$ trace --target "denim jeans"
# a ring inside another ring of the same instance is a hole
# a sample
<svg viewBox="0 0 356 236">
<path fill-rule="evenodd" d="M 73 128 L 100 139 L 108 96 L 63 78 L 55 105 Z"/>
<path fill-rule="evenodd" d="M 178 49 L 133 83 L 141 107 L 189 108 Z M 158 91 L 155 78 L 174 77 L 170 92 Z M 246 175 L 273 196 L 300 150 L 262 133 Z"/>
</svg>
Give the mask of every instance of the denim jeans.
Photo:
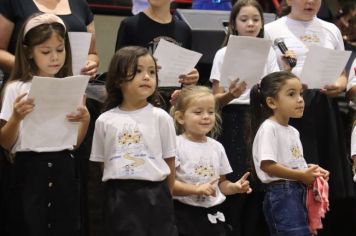
<svg viewBox="0 0 356 236">
<path fill-rule="evenodd" d="M 311 236 L 308 226 L 307 213 L 305 201 L 306 193 L 306 187 L 301 183 L 293 181 L 282 181 L 273 183 L 267 185 L 265 198 L 263 204 L 263 209 L 270 232 L 271 236 Z"/>
</svg>

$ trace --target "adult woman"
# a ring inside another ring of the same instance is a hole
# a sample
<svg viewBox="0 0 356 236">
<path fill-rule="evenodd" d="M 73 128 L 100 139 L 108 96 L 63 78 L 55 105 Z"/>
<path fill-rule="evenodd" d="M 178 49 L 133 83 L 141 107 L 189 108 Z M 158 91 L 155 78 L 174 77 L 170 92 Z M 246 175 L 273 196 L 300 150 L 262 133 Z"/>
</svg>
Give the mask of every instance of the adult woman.
<svg viewBox="0 0 356 236">
<path fill-rule="evenodd" d="M 351 172 L 347 162 L 345 145 L 344 130 L 340 119 L 339 108 L 333 97 L 337 96 L 346 89 L 347 78 L 343 72 L 335 81 L 334 83 L 326 86 L 320 90 L 316 89 L 308 89 L 304 91 L 305 109 L 303 118 L 291 120 L 291 124 L 299 130 L 306 160 L 312 163 L 318 164 L 324 168 L 330 170 L 331 176 L 329 181 L 330 189 L 331 205 L 335 207 L 334 199 L 353 196 L 354 192 L 353 190 Z M 287 0 L 290 10 L 289 14 L 265 26 L 265 37 L 269 39 L 283 38 L 286 45 L 289 49 L 294 51 L 297 57 L 297 65 L 293 68 L 292 72 L 299 76 L 303 67 L 309 46 L 316 45 L 335 50 L 344 50 L 343 40 L 339 29 L 334 25 L 315 17 L 321 5 L 321 0 Z M 280 53 L 277 47 L 276 50 L 277 54 Z"/>
</svg>

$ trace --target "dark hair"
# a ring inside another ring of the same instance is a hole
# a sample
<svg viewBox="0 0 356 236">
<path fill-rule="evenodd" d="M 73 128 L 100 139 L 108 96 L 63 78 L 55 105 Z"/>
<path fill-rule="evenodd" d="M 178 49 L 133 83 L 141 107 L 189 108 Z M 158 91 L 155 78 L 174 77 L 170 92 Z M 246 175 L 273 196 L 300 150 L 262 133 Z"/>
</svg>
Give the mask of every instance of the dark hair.
<svg viewBox="0 0 356 236">
<path fill-rule="evenodd" d="M 208 95 L 214 96 L 210 88 L 203 86 L 187 86 L 181 90 L 174 104 L 171 108 L 170 113 L 173 118 L 174 118 L 174 122 L 176 129 L 178 135 L 184 133 L 184 127 L 177 121 L 177 115 L 184 114 L 189 107 L 192 101 L 205 96 L 210 96 Z M 220 134 L 221 128 L 221 118 L 217 102 L 215 100 L 215 123 L 213 128 L 208 135 L 214 138 Z"/>
<path fill-rule="evenodd" d="M 24 37 L 24 31 L 25 27 L 29 20 L 44 13 L 37 13 L 28 18 L 28 19 L 22 27 L 17 40 L 15 56 L 15 63 L 9 81 L 17 80 L 25 82 L 32 80 L 33 76 L 37 75 L 38 71 L 38 67 L 35 62 L 33 58 L 31 57 L 34 47 L 38 45 L 43 43 L 52 37 L 53 33 L 54 34 L 64 40 L 64 44 L 66 53 L 64 65 L 58 72 L 55 76 L 58 77 L 63 77 L 72 75 L 72 61 L 70 44 L 68 34 L 65 28 L 62 24 L 58 23 L 47 23 L 41 24 L 29 30 Z"/>
<path fill-rule="evenodd" d="M 288 5 L 287 0 L 282 0 L 282 2 L 280 4 L 280 8 L 278 12 L 279 12 L 279 17 L 285 16 L 289 14 L 290 12 L 291 14 L 291 10 L 292 10 L 290 6 Z"/>
<path fill-rule="evenodd" d="M 124 47 L 117 51 L 111 60 L 108 71 L 106 77 L 106 82 L 105 84 L 107 92 L 107 97 L 104 106 L 103 111 L 109 110 L 119 105 L 123 102 L 123 95 L 121 90 L 120 85 L 129 81 L 133 80 L 137 72 L 138 62 L 139 58 L 143 56 L 150 55 L 154 62 L 156 71 L 157 72 L 157 65 L 155 60 L 146 48 L 138 46 L 127 46 L 129 47 Z M 157 84 L 154 93 L 146 100 L 150 103 L 155 106 L 160 106 L 161 104 L 160 97 L 157 89 L 158 87 L 158 77 L 157 73 L 156 74 L 156 80 Z"/>
<path fill-rule="evenodd" d="M 250 121 L 249 128 L 249 141 L 252 143 L 255 135 L 258 129 L 263 122 L 268 118 L 273 115 L 273 110 L 267 105 L 266 100 L 268 97 L 277 98 L 278 93 L 283 85 L 285 84 L 287 80 L 295 78 L 299 78 L 291 72 L 283 71 L 279 71 L 281 72 L 276 72 L 269 74 L 262 79 L 259 84 L 253 86 L 250 92 L 250 106 L 249 123 Z"/>
<path fill-rule="evenodd" d="M 224 40 L 223 45 L 224 46 L 226 46 L 228 42 L 230 35 L 239 35 L 236 24 L 236 18 L 240 12 L 241 9 L 246 6 L 252 6 L 256 8 L 259 12 L 261 19 L 262 27 L 257 37 L 262 38 L 264 37 L 264 21 L 263 10 L 261 6 L 257 0 L 238 0 L 233 6 L 230 15 L 229 19 L 228 32 Z"/>
<path fill-rule="evenodd" d="M 338 12 L 335 18 L 338 19 L 345 16 L 349 15 L 350 13 L 356 9 L 356 3 L 354 2 L 348 1 L 344 3 L 343 3 L 339 10 L 338 11 Z"/>
</svg>

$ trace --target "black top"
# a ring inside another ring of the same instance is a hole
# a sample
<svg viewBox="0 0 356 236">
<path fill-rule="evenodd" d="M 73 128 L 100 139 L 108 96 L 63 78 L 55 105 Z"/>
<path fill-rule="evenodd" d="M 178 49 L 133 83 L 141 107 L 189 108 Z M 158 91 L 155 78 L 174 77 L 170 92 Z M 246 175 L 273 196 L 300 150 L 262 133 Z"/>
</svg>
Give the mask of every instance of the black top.
<svg viewBox="0 0 356 236">
<path fill-rule="evenodd" d="M 171 22 L 165 24 L 159 23 L 155 21 L 148 17 L 145 13 L 142 12 L 137 15 L 125 18 L 121 23 L 120 27 L 118 31 L 116 44 L 115 51 L 125 46 L 140 46 L 147 47 L 152 53 L 155 49 L 160 39 L 163 38 L 168 41 L 185 48 L 190 49 L 191 47 L 191 31 L 188 25 L 184 21 L 178 20 L 173 17 Z"/>
<path fill-rule="evenodd" d="M 15 27 L 13 32 L 9 43 L 8 50 L 10 53 L 14 54 L 16 46 L 17 37 L 22 26 L 29 16 L 37 12 L 40 12 L 33 0 L 1 0 L 0 9 L 0 14 L 4 16 L 15 24 Z M 89 7 L 87 2 L 84 0 L 68 0 L 71 11 L 71 14 L 65 15 L 58 15 L 65 23 L 67 27 L 68 31 L 77 32 L 87 32 L 87 26 L 93 21 L 94 17 Z"/>
</svg>

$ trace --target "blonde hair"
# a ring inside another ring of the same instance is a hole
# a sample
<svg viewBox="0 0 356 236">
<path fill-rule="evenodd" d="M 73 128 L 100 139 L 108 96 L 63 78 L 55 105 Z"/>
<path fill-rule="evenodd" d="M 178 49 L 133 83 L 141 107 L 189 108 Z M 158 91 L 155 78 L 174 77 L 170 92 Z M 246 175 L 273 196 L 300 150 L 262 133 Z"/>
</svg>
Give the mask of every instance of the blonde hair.
<svg viewBox="0 0 356 236">
<path fill-rule="evenodd" d="M 170 113 L 174 119 L 174 123 L 176 128 L 177 134 L 179 135 L 185 132 L 184 126 L 179 123 L 177 118 L 179 114 L 184 114 L 189 107 L 193 101 L 205 96 L 213 95 L 212 91 L 208 87 L 202 86 L 190 86 L 182 89 L 176 99 L 175 104 L 171 107 Z M 220 134 L 221 128 L 221 117 L 219 113 L 218 105 L 215 101 L 215 122 L 214 126 L 208 135 L 212 137 L 216 137 Z"/>
</svg>

